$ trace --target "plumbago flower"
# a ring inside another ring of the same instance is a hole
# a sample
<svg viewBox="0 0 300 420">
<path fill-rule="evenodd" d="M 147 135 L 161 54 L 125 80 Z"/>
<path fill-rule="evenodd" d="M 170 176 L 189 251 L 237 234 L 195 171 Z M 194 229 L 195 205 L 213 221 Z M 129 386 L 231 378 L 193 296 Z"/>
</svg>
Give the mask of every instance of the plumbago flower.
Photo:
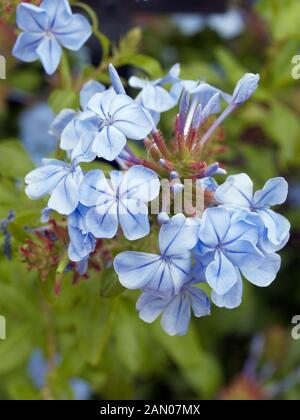
<svg viewBox="0 0 300 420">
<path fill-rule="evenodd" d="M 111 238 L 115 236 L 120 223 L 124 236 L 128 239 L 133 240 L 141 238 L 150 233 L 150 227 L 148 217 L 148 209 L 145 203 L 154 199 L 158 196 L 160 188 L 160 182 L 155 172 L 142 166 L 134 166 L 125 173 L 118 171 L 112 171 L 110 174 L 110 184 L 102 171 L 98 170 L 91 171 L 86 174 L 80 189 L 80 202 L 87 207 L 92 207 L 86 216 L 85 220 L 88 231 L 98 238 Z"/>
<path fill-rule="evenodd" d="M 72 159 L 78 162 L 92 162 L 97 156 L 109 161 L 113 160 L 119 155 L 126 145 L 126 139 L 141 140 L 145 138 L 151 131 L 153 127 L 153 122 L 149 114 L 131 98 L 127 96 L 120 80 L 113 66 L 110 66 L 110 73 L 113 87 L 105 91 L 104 86 L 96 82 L 90 83 L 84 86 L 80 94 L 81 100 L 81 106 L 83 111 L 75 115 L 62 130 L 61 135 L 61 141 L 60 145 L 63 150 L 71 151 Z M 66 111 L 62 111 L 57 118 L 57 123 L 62 129 L 65 119 Z"/>
<path fill-rule="evenodd" d="M 260 245 L 264 251 L 270 253 L 278 251 L 285 246 L 289 238 L 290 224 L 288 220 L 281 215 L 271 210 L 271 206 L 279 205 L 285 202 L 288 194 L 288 185 L 284 178 L 279 177 L 268 180 L 262 189 L 253 194 L 253 183 L 247 174 L 240 174 L 228 177 L 225 183 L 216 189 L 215 197 L 218 202 L 228 207 L 243 208 L 247 209 L 252 213 L 259 215 L 260 223 L 261 221 L 262 231 L 260 237 Z"/>
<path fill-rule="evenodd" d="M 120 281 L 123 286 L 130 289 L 142 289 L 156 293 L 164 297 L 170 297 L 178 294 L 187 280 L 190 280 L 192 272 L 192 266 L 191 251 L 197 243 L 198 219 L 186 219 L 183 214 L 177 214 L 166 224 L 162 225 L 159 234 L 159 246 L 160 254 L 153 254 L 131 251 L 122 253 L 117 256 L 114 261 L 115 270 L 119 276 Z"/>
<path fill-rule="evenodd" d="M 255 286 L 266 287 L 273 282 L 280 267 L 281 260 L 277 252 L 288 242 L 290 223 L 270 207 L 285 202 L 288 187 L 286 181 L 281 177 L 268 180 L 263 188 L 254 194 L 252 180 L 245 174 L 230 176 L 220 186 L 214 177 L 227 174 L 222 165 L 211 158 L 223 149 L 217 144 L 222 138 L 220 126 L 229 115 L 251 97 L 258 85 L 259 75 L 248 73 L 239 80 L 231 95 L 204 82 L 180 80 L 179 66 L 175 65 L 166 77 L 150 82 L 135 77 L 130 79 L 131 85 L 142 89 L 135 101 L 127 95 L 115 68 L 110 64 L 109 69 L 112 86 L 107 88 L 93 80 L 84 85 L 80 93 L 81 111 L 63 110 L 56 118 L 50 130 L 60 141 L 60 148 L 65 151 L 69 161 L 45 160 L 43 166 L 29 173 L 25 179 L 27 195 L 34 200 L 50 194 L 48 206 L 42 213 L 42 220 L 48 224 L 49 213 L 54 210 L 68 218 L 62 221 L 64 232 L 68 232 L 69 242 L 65 251 L 82 276 L 100 255 L 95 266 L 98 272 L 102 266 L 114 268 L 123 287 L 132 290 L 142 290 L 136 305 L 140 318 L 150 324 L 161 316 L 161 326 L 169 335 L 182 335 L 186 333 L 192 316 L 199 317 L 211 314 L 210 299 L 216 306 L 234 309 L 242 303 L 244 278 Z M 176 117 L 172 138 L 167 142 L 152 120 L 174 106 L 179 101 L 179 111 Z M 84 173 L 78 164 L 93 161 L 99 156 L 120 169 L 111 171 L 108 178 L 100 167 Z M 127 143 L 127 139 L 143 141 L 147 154 L 142 158 L 136 155 Z M 148 204 L 154 200 L 151 210 L 159 205 L 158 214 L 149 216 Z M 184 209 L 177 206 L 184 191 Z M 186 180 L 191 181 L 193 188 L 187 192 Z M 167 181 L 167 190 L 162 189 L 159 181 Z M 210 298 L 202 289 L 211 290 Z M 158 234 L 158 247 L 155 239 Z"/>
<path fill-rule="evenodd" d="M 17 25 L 23 31 L 19 36 L 13 49 L 13 55 L 19 59 L 26 62 L 32 62 L 40 59 L 47 74 L 52 75 L 58 68 L 62 55 L 62 50 L 61 46 L 73 51 L 78 51 L 84 44 L 92 34 L 91 26 L 86 18 L 79 14 L 72 14 L 68 0 L 43 0 L 39 7 L 25 3 L 21 3 L 17 9 Z"/>
</svg>

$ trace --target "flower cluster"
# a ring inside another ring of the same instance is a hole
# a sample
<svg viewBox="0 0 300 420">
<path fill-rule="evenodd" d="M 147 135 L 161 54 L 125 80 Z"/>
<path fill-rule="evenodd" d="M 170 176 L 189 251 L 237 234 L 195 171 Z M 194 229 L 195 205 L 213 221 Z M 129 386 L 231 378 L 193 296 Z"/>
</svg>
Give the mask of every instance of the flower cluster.
<svg viewBox="0 0 300 420">
<path fill-rule="evenodd" d="M 48 221 L 50 212 L 54 210 L 67 218 L 69 242 L 68 247 L 69 259 L 81 267 L 81 272 L 88 267 L 88 260 L 95 250 L 97 240 L 109 241 L 111 251 L 114 256 L 113 266 L 123 287 L 143 291 L 136 305 L 140 318 L 150 323 L 160 316 L 163 329 L 170 335 L 181 335 L 186 333 L 192 313 L 197 317 L 208 315 L 211 309 L 210 300 L 219 307 L 235 308 L 241 304 L 243 287 L 242 278 L 260 287 L 268 286 L 275 278 L 280 266 L 280 256 L 276 253 L 288 242 L 290 225 L 284 217 L 274 212 L 271 207 L 285 202 L 288 188 L 286 181 L 280 177 L 269 180 L 262 189 L 254 193 L 252 181 L 245 173 L 231 176 L 220 186 L 214 177 L 227 174 L 222 166 L 211 157 L 224 149 L 218 144 L 224 137 L 220 125 L 232 112 L 250 98 L 259 83 L 259 75 L 247 73 L 238 82 L 231 95 L 203 81 L 181 80 L 180 67 L 177 63 L 165 77 L 152 81 L 131 77 L 128 84 L 140 91 L 135 99 L 128 96 L 115 68 L 110 64 L 109 71 L 112 86 L 108 88 L 93 79 L 84 85 L 80 93 L 81 110 L 62 110 L 54 120 L 50 131 L 60 140 L 60 149 L 66 153 L 66 160 L 45 159 L 42 166 L 29 173 L 25 179 L 27 196 L 34 200 L 49 196 L 47 207 L 43 210 L 42 221 Z M 22 51 L 21 58 L 32 59 L 39 55 L 48 71 L 55 71 L 58 61 L 57 39 L 68 49 L 80 44 L 72 35 L 73 26 L 79 25 L 80 43 L 90 34 L 84 19 L 71 14 L 66 1 L 58 3 L 62 6 L 53 11 L 52 6 L 55 2 L 44 0 L 40 9 L 19 6 L 18 25 L 26 31 L 17 43 L 15 52 Z M 162 113 L 173 108 L 178 104 L 179 108 L 175 121 L 172 138 L 167 142 L 157 127 Z M 107 175 L 99 168 L 85 173 L 80 164 L 98 161 L 99 157 L 120 167 Z M 147 160 L 134 154 L 128 141 L 139 141 L 146 148 Z M 33 50 L 24 49 L 24 38 L 33 38 L 39 46 Z M 54 46 L 55 57 L 49 60 L 44 54 L 46 44 Z M 69 18 L 68 34 L 60 32 L 60 21 Z M 162 183 L 168 181 L 169 190 L 160 195 Z M 46 32 L 37 31 L 36 25 L 48 28 Z M 184 192 L 184 207 L 177 206 Z M 194 203 L 200 196 L 202 208 Z M 193 184 L 187 192 L 186 180 Z M 148 237 L 148 241 L 133 242 Z M 204 291 L 211 290 L 210 298 Z"/>
</svg>

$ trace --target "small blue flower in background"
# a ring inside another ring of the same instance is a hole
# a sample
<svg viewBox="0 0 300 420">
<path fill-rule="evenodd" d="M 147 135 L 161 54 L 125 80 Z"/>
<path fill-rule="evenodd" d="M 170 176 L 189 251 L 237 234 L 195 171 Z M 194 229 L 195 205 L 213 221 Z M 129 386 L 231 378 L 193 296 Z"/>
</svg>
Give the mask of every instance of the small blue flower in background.
<svg viewBox="0 0 300 420">
<path fill-rule="evenodd" d="M 114 261 L 114 268 L 119 277 L 120 283 L 125 287 L 129 289 L 140 289 L 157 293 L 164 298 L 168 298 L 180 292 L 184 284 L 192 278 L 192 255 L 191 250 L 196 245 L 199 226 L 197 219 L 186 219 L 183 214 L 177 214 L 171 218 L 169 222 L 161 226 L 159 234 L 159 243 L 160 255 L 154 254 L 130 251 L 121 253 L 117 255 Z"/>
<path fill-rule="evenodd" d="M 37 348 L 32 354 L 29 360 L 27 368 L 29 377 L 31 378 L 36 389 L 41 390 L 45 386 L 46 380 L 47 375 L 49 370 L 49 364 L 46 360 L 42 351 Z M 75 377 L 70 379 L 69 383 L 73 392 L 75 400 L 86 400 L 90 399 L 92 392 L 91 386 L 84 380 L 80 378 Z M 59 365 L 60 359 L 59 354 L 56 357 L 56 364 Z"/>
<path fill-rule="evenodd" d="M 167 111 L 175 106 L 179 98 L 174 98 L 167 89 L 163 87 L 164 85 L 177 82 L 180 71 L 180 64 L 175 64 L 170 70 L 168 74 L 163 78 L 152 81 L 133 76 L 129 79 L 129 85 L 134 88 L 141 89 L 141 91 L 138 95 L 136 99 L 137 102 L 150 111 L 153 111 L 159 114 Z"/>
<path fill-rule="evenodd" d="M 288 192 L 288 185 L 284 178 L 279 177 L 268 180 L 262 189 L 253 194 L 253 183 L 247 174 L 239 174 L 237 175 L 229 176 L 224 184 L 220 185 L 216 191 L 215 198 L 219 203 L 227 207 L 240 208 L 248 209 L 251 213 L 259 214 L 263 230 L 260 236 L 259 246 L 266 252 L 269 253 L 277 252 L 285 246 L 289 238 L 290 224 L 286 218 L 279 214 L 273 211 L 270 207 L 284 203 L 286 200 Z"/>
<path fill-rule="evenodd" d="M 139 298 L 136 305 L 137 310 L 141 319 L 148 323 L 153 323 L 162 313 L 161 325 L 165 332 L 172 336 L 175 335 L 182 335 L 186 334 L 191 318 L 191 310 L 196 317 L 202 317 L 210 314 L 210 302 L 208 297 L 202 290 L 194 286 L 190 281 L 189 283 L 184 284 L 179 294 L 168 297 L 164 297 L 153 292 L 147 291 L 143 292 Z"/>
<path fill-rule="evenodd" d="M 86 259 L 95 249 L 96 241 L 92 234 L 88 230 L 85 223 L 85 217 L 87 213 L 90 209 L 79 204 L 77 208 L 68 218 L 68 230 L 70 241 L 68 252 L 69 259 L 74 262 L 79 262 Z"/>
<path fill-rule="evenodd" d="M 25 178 L 25 182 L 27 185 L 25 191 L 28 197 L 34 200 L 39 199 L 46 195 L 50 194 L 50 198 L 48 202 L 48 207 L 64 215 L 69 215 L 76 209 L 79 203 L 79 187 L 83 178 L 83 173 L 79 166 L 75 166 L 66 162 L 53 159 L 43 159 L 43 166 L 42 166 L 30 172 Z"/>
<path fill-rule="evenodd" d="M 148 209 L 146 203 L 153 200 L 158 196 L 160 188 L 160 183 L 156 173 L 149 169 L 136 165 L 124 173 L 115 170 L 110 173 L 111 181 L 110 185 L 103 172 L 99 170 L 90 171 L 85 176 L 80 189 L 80 201 L 84 206 L 92 207 L 85 217 L 85 222 L 88 229 L 96 238 L 111 238 L 115 236 L 117 232 L 119 223 L 125 237 L 130 240 L 134 240 L 146 236 L 150 230 L 150 226 L 148 218 Z"/>
<path fill-rule="evenodd" d="M 49 132 L 52 123 L 54 119 L 54 114 L 46 102 L 42 102 L 37 104 L 21 113 L 19 121 L 20 138 L 31 158 L 36 164 L 40 164 L 43 158 L 51 154 L 55 149 L 57 145 L 57 137 L 50 133 Z"/>
<path fill-rule="evenodd" d="M 39 7 L 25 3 L 21 3 L 17 9 L 17 25 L 23 32 L 19 36 L 13 48 L 13 55 L 19 59 L 26 62 L 32 62 L 40 59 L 47 74 L 52 75 L 58 67 L 62 56 L 62 50 L 61 46 L 73 51 L 78 51 L 84 44 L 92 34 L 91 26 L 86 18 L 79 14 L 72 14 L 68 0 L 43 0 Z"/>
</svg>

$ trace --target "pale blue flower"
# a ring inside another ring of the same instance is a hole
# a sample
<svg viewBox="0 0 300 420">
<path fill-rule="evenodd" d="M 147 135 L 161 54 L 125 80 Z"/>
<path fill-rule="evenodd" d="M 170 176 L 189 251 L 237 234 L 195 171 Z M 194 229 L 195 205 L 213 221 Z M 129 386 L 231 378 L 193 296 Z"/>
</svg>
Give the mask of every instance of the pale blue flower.
<svg viewBox="0 0 300 420">
<path fill-rule="evenodd" d="M 279 214 L 273 211 L 270 207 L 275 205 L 279 205 L 285 202 L 288 192 L 288 183 L 281 177 L 273 178 L 266 182 L 262 190 L 257 191 L 254 195 L 253 188 L 253 183 L 247 174 L 239 174 L 237 175 L 229 176 L 224 184 L 220 185 L 216 191 L 215 198 L 219 203 L 227 207 L 240 208 L 248 209 L 251 212 L 259 215 L 262 227 L 262 232 L 260 236 L 259 245 L 265 252 L 270 253 L 277 252 L 285 246 L 289 238 L 290 224 L 286 218 Z"/>
<path fill-rule="evenodd" d="M 17 9 L 17 25 L 23 32 L 19 36 L 13 48 L 13 55 L 19 59 L 26 62 L 32 62 L 40 59 L 47 74 L 52 75 L 58 67 L 62 56 L 62 50 L 61 46 L 73 51 L 78 51 L 92 34 L 91 26 L 86 18 L 79 14 L 72 14 L 68 0 L 43 0 L 39 7 L 25 3 L 21 3 Z"/>
<path fill-rule="evenodd" d="M 57 139 L 49 130 L 54 119 L 54 115 L 49 106 L 46 102 L 41 102 L 22 112 L 19 120 L 20 134 L 20 138 L 31 158 L 36 164 L 40 164 L 43 158 L 55 151 L 57 144 Z"/>
<path fill-rule="evenodd" d="M 142 293 L 137 302 L 136 307 L 142 320 L 148 323 L 152 323 L 162 314 L 161 325 L 165 332 L 172 336 L 177 335 L 181 336 L 186 334 L 191 318 L 191 311 L 197 317 L 205 316 L 210 314 L 210 302 L 206 294 L 200 289 L 196 287 L 190 282 L 187 282 L 182 288 L 179 294 L 168 297 L 164 297 L 154 292 L 146 291 Z"/>
<path fill-rule="evenodd" d="M 134 88 L 141 89 L 141 92 L 137 95 L 136 101 L 144 107 L 149 110 L 159 114 L 168 111 L 176 105 L 178 98 L 172 96 L 170 92 L 164 87 L 164 85 L 177 82 L 180 71 L 180 67 L 179 64 L 175 64 L 170 70 L 168 74 L 163 78 L 152 81 L 133 76 L 129 79 L 129 85 Z"/>
<path fill-rule="evenodd" d="M 80 189 L 80 201 L 83 205 L 93 207 L 87 214 L 85 219 L 88 230 L 97 238 L 111 238 L 115 236 L 117 232 L 119 223 L 125 237 L 130 240 L 134 240 L 148 235 L 150 230 L 147 202 L 151 201 L 158 196 L 160 188 L 160 182 L 155 172 L 142 166 L 134 166 L 126 172 L 112 171 L 110 175 L 111 180 L 110 184 L 101 170 L 93 170 L 86 174 Z"/>
<path fill-rule="evenodd" d="M 165 298 L 170 297 L 180 292 L 184 284 L 192 279 L 192 249 L 196 245 L 199 226 L 197 219 L 186 219 L 183 214 L 177 214 L 170 219 L 169 223 L 163 224 L 160 229 L 159 236 L 159 254 L 154 254 L 130 251 L 121 253 L 117 255 L 114 261 L 114 268 L 119 277 L 120 284 L 129 289 L 141 289 L 152 292 L 158 293 Z"/>
<path fill-rule="evenodd" d="M 80 167 L 66 162 L 53 159 L 43 159 L 43 166 L 32 171 L 24 178 L 27 185 L 25 190 L 28 197 L 34 200 L 40 199 L 44 196 L 50 194 L 50 198 L 48 202 L 48 207 L 56 211 L 61 214 L 68 215 L 72 213 L 77 208 L 79 201 L 79 187 L 84 175 Z"/>
<path fill-rule="evenodd" d="M 224 208 L 217 207 L 208 209 L 204 212 L 199 233 L 198 251 L 200 255 L 204 255 L 208 253 L 213 256 L 212 260 L 207 266 L 205 272 L 206 280 L 213 290 L 219 295 L 224 295 L 239 281 L 239 275 L 237 269 L 251 282 L 259 286 L 265 286 L 274 280 L 276 274 L 279 268 L 278 263 L 279 256 L 274 257 L 276 260 L 265 276 L 260 276 L 260 269 L 266 262 L 267 257 L 256 247 L 259 237 L 259 233 L 253 217 L 247 218 L 248 212 L 238 212 L 230 211 Z"/>
<path fill-rule="evenodd" d="M 142 140 L 150 133 L 153 127 L 153 123 L 148 113 L 132 99 L 128 96 L 123 94 L 117 94 L 111 87 L 108 91 L 94 95 L 89 102 L 88 109 L 91 111 L 81 116 L 80 120 L 82 132 L 86 131 L 87 135 L 82 135 L 83 142 L 90 144 L 89 150 L 96 155 L 109 161 L 114 160 L 120 153 L 126 145 L 126 138 L 134 140 Z"/>
<path fill-rule="evenodd" d="M 70 241 L 68 252 L 69 259 L 74 262 L 79 262 L 86 259 L 95 249 L 96 241 L 92 234 L 88 232 L 85 221 L 86 214 L 90 209 L 80 204 L 79 204 L 77 208 L 68 218 L 68 230 Z"/>
</svg>

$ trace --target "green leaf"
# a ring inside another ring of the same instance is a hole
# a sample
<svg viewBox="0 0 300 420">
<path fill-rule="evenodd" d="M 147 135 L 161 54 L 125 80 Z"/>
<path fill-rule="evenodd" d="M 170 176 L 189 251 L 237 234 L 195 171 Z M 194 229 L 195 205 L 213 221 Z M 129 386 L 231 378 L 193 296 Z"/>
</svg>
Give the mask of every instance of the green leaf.
<svg viewBox="0 0 300 420">
<path fill-rule="evenodd" d="M 269 112 L 263 123 L 263 127 L 268 136 L 279 146 L 279 157 L 281 166 L 284 168 L 290 163 L 298 163 L 298 158 L 300 150 L 299 140 L 300 136 L 300 126 L 299 117 L 295 114 L 293 110 L 289 108 L 285 105 L 274 99 L 271 103 L 271 107 Z"/>
<path fill-rule="evenodd" d="M 151 57 L 145 55 L 139 54 L 133 54 L 135 55 L 130 55 L 122 57 L 119 57 L 114 63 L 116 68 L 119 67 L 126 65 L 131 65 L 139 68 L 146 72 L 151 78 L 157 78 L 161 76 L 162 74 L 162 69 L 160 63 L 155 59 Z"/>
<path fill-rule="evenodd" d="M 272 27 L 273 33 L 275 40 L 281 41 L 281 40 L 294 38 L 299 40 L 300 36 L 299 30 L 300 14 L 300 4 L 298 0 L 296 0 L 289 4 L 285 2 L 282 4 L 278 14 L 274 18 L 272 23 Z"/>
<path fill-rule="evenodd" d="M 7 339 L 0 341 L 0 374 L 2 375 L 11 371 L 15 369 L 23 363 L 28 357 L 31 351 L 31 343 L 29 339 L 30 330 L 29 326 L 20 324 L 18 328 L 15 323 L 14 328 L 9 328 L 9 320 L 8 320 L 7 329 Z"/>
<path fill-rule="evenodd" d="M 119 45 L 119 54 L 122 56 L 134 55 L 138 52 L 142 37 L 142 33 L 141 29 L 137 27 L 132 29 L 123 37 L 122 38 Z"/>
<path fill-rule="evenodd" d="M 32 92 L 38 89 L 40 86 L 42 82 L 42 78 L 41 77 L 40 72 L 36 71 L 31 67 L 30 69 L 23 69 L 18 71 L 14 71 L 10 76 L 10 82 L 12 87 L 19 90 L 23 90 L 27 92 Z"/>
<path fill-rule="evenodd" d="M 95 299 L 86 306 L 81 306 L 79 309 L 78 318 L 77 333 L 80 338 L 79 349 L 83 358 L 88 362 L 94 366 L 98 364 L 112 332 L 111 324 L 114 316 L 116 300 L 108 300 L 99 298 L 95 300 Z"/>
<path fill-rule="evenodd" d="M 217 391 L 221 378 L 221 369 L 215 358 L 203 349 L 198 338 L 195 330 L 191 324 L 187 335 L 183 337 L 178 336 L 170 337 L 162 330 L 160 325 L 157 322 L 154 326 L 155 337 L 160 345 L 163 347 L 171 359 L 177 364 L 181 371 L 182 375 L 198 395 L 207 398 L 213 397 Z"/>
<path fill-rule="evenodd" d="M 55 114 L 59 113 L 62 109 L 67 108 L 75 109 L 79 108 L 79 97 L 77 93 L 69 89 L 64 89 L 66 90 L 54 90 L 51 94 L 49 100 L 49 105 L 52 110 Z"/>
<path fill-rule="evenodd" d="M 101 282 L 100 293 L 101 297 L 108 298 L 113 298 L 118 296 L 124 292 L 125 290 L 121 285 L 117 276 L 113 268 L 108 268 L 110 269 L 104 269 L 102 273 L 102 278 Z"/>
<path fill-rule="evenodd" d="M 231 84 L 233 87 L 239 79 L 246 73 L 245 68 L 239 63 L 234 55 L 226 49 L 221 47 L 218 47 L 215 52 L 218 63 L 222 68 L 225 72 L 228 80 Z"/>
<path fill-rule="evenodd" d="M 17 140 L 13 139 L 11 140 L 7 140 L 1 141 L 0 146 L 0 174 L 6 177 L 13 177 L 11 178 L 19 177 L 23 177 L 30 171 L 34 168 L 33 162 L 32 162 L 22 144 Z"/>
</svg>

